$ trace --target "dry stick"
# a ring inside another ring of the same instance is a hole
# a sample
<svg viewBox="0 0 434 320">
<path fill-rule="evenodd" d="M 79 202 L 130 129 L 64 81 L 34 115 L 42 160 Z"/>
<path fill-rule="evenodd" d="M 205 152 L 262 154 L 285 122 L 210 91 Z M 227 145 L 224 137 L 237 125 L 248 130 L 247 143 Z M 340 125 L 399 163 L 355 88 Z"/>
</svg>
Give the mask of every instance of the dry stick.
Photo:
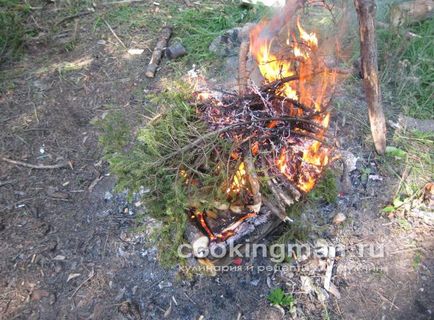
<svg viewBox="0 0 434 320">
<path fill-rule="evenodd" d="M 128 49 L 127 48 L 123 42 L 117 35 L 109 24 L 106 20 L 102 18 L 103 21 L 109 29 L 110 31 L 113 35 L 118 41 L 122 46 L 124 49 Z"/>
<path fill-rule="evenodd" d="M 239 77 L 238 81 L 239 89 L 239 95 L 241 96 L 245 95 L 245 94 L 247 87 L 247 82 L 248 78 L 247 73 L 247 56 L 249 49 L 249 42 L 245 40 L 243 40 L 240 46 L 239 57 Z"/>
<path fill-rule="evenodd" d="M 88 15 L 94 13 L 91 11 L 85 11 L 72 15 L 68 16 L 62 19 L 55 24 L 55 26 L 58 26 L 63 23 L 69 20 L 71 20 L 80 17 Z"/>
<path fill-rule="evenodd" d="M 6 162 L 17 165 L 34 169 L 55 169 L 69 166 L 69 162 L 65 162 L 53 165 L 36 165 L 23 162 L 14 160 L 4 157 L 1 158 L 1 159 Z"/>
<path fill-rule="evenodd" d="M 172 28 L 168 26 L 167 26 L 162 29 L 162 30 L 160 34 L 160 37 L 154 49 L 148 66 L 145 75 L 149 78 L 153 78 L 154 76 L 162 56 L 163 52 L 167 45 L 167 44 L 172 32 Z"/>
<path fill-rule="evenodd" d="M 256 171 L 254 164 L 250 146 L 248 146 L 246 151 L 242 153 L 244 153 L 244 160 L 246 167 L 247 175 L 253 197 L 253 205 L 247 206 L 255 212 L 258 213 L 261 207 L 262 203 L 262 197 L 260 191 L 260 186 Z"/>
<path fill-rule="evenodd" d="M 289 117 L 270 117 L 272 118 L 261 119 L 257 119 L 233 124 L 228 126 L 208 133 L 202 136 L 178 150 L 175 151 L 166 156 L 159 162 L 164 161 L 173 157 L 180 153 L 182 153 L 196 146 L 203 141 L 213 136 L 233 130 L 239 127 L 257 122 L 264 122 L 276 120 L 289 121 L 297 121 L 304 122 L 321 127 L 321 126 L 310 120 L 301 118 Z M 314 136 L 303 132 L 296 132 L 296 134 L 309 137 L 322 143 L 325 143 L 325 141 Z"/>
<path fill-rule="evenodd" d="M 368 105 L 368 110 L 372 134 L 376 150 L 380 154 L 385 153 L 386 143 L 386 123 L 381 101 L 381 95 L 378 75 L 377 52 L 377 48 L 375 30 L 375 13 L 376 9 L 375 0 L 355 0 L 356 9 L 359 19 L 359 27 L 361 46 L 361 65 L 364 87 Z"/>
</svg>

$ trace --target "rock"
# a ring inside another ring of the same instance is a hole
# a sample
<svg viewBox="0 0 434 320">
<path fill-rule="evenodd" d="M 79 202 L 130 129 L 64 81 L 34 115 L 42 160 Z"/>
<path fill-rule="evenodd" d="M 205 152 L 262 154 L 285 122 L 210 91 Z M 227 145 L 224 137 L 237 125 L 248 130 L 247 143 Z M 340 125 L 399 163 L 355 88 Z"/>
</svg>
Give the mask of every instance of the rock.
<svg viewBox="0 0 434 320">
<path fill-rule="evenodd" d="M 278 320 L 283 319 L 284 315 L 281 310 L 273 306 L 268 306 L 259 310 L 258 310 L 252 314 L 251 318 L 255 320 L 261 320 L 265 319 L 270 320 Z"/>
<path fill-rule="evenodd" d="M 256 285 L 257 287 L 260 281 L 260 279 L 255 279 L 251 281 L 250 284 L 256 287 Z"/>
<path fill-rule="evenodd" d="M 328 253 L 329 244 L 328 244 L 327 240 L 320 238 L 315 241 L 314 246 L 315 253 L 317 257 L 327 257 Z"/>
<path fill-rule="evenodd" d="M 342 159 L 345 163 L 347 165 L 347 169 L 348 173 L 349 173 L 357 169 L 356 164 L 358 160 L 358 159 L 352 152 L 345 150 L 343 150 L 339 153 L 341 153 Z"/>
<path fill-rule="evenodd" d="M 306 294 L 308 294 L 315 291 L 315 287 L 311 278 L 307 276 L 300 276 L 301 286 L 301 290 Z"/>
<path fill-rule="evenodd" d="M 128 53 L 131 55 L 141 55 L 144 51 L 144 49 L 143 49 L 132 48 L 128 50 Z"/>
<path fill-rule="evenodd" d="M 48 297 L 50 293 L 48 291 L 40 289 L 34 289 L 31 295 L 31 300 L 34 301 L 38 301 L 43 298 L 46 297 Z"/>
<path fill-rule="evenodd" d="M 111 200 L 113 198 L 113 194 L 108 191 L 106 191 L 104 195 L 104 200 L 107 201 Z"/>
<path fill-rule="evenodd" d="M 228 30 L 223 34 L 214 39 L 210 45 L 209 48 L 210 51 L 220 57 L 225 57 L 234 55 L 238 55 L 238 52 L 241 41 L 240 35 L 241 33 L 241 28 L 235 28 Z"/>
<path fill-rule="evenodd" d="M 54 293 L 50 293 L 48 298 L 50 306 L 51 305 L 53 305 L 56 301 L 57 299 L 55 294 Z"/>
<path fill-rule="evenodd" d="M 161 289 L 165 288 L 172 287 L 172 283 L 168 281 L 163 281 L 165 280 L 161 281 L 158 285 L 159 288 Z"/>
<path fill-rule="evenodd" d="M 433 133 L 434 131 L 434 120 L 426 120 L 418 119 L 402 115 L 399 115 L 398 120 L 398 125 L 397 123 L 398 128 L 400 128 L 404 130 L 416 130 L 427 133 Z"/>
<path fill-rule="evenodd" d="M 175 59 L 179 57 L 181 57 L 187 54 L 187 52 L 183 45 L 181 43 L 177 42 L 176 42 L 166 49 L 166 55 L 170 60 Z"/>
<path fill-rule="evenodd" d="M 346 220 L 346 216 L 342 213 L 338 213 L 333 217 L 332 221 L 334 225 L 338 225 L 342 223 Z"/>
</svg>

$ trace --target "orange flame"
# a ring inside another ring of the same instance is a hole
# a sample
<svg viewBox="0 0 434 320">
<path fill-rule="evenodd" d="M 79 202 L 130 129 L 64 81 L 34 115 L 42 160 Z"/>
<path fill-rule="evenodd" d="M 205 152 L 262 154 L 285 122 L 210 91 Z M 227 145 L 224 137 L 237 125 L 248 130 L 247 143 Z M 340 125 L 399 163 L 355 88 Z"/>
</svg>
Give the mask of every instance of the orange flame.
<svg viewBox="0 0 434 320">
<path fill-rule="evenodd" d="M 335 74 L 327 71 L 323 62 L 316 53 L 318 46 L 318 39 L 315 33 L 306 31 L 301 24 L 298 16 L 296 22 L 297 31 L 292 34 L 289 31 L 284 42 L 290 53 L 287 57 L 280 58 L 275 54 L 271 52 L 271 43 L 280 41 L 277 36 L 272 35 L 271 39 L 267 35 L 267 31 L 276 29 L 275 21 L 263 21 L 253 28 L 250 34 L 250 50 L 257 62 L 260 71 L 267 84 L 283 78 L 298 75 L 298 81 L 286 82 L 276 91 L 279 95 L 299 102 L 315 111 L 320 112 L 327 92 L 335 82 Z M 320 141 L 307 139 L 301 151 L 303 152 L 301 168 L 303 172 L 291 172 L 289 168 L 293 167 L 288 156 L 287 151 L 284 147 L 274 161 L 278 170 L 302 191 L 309 192 L 314 186 L 323 169 L 329 162 L 329 149 L 323 146 Z M 330 115 L 327 111 L 315 117 L 315 122 L 323 128 L 316 135 L 317 140 L 322 140 L 329 123 Z M 302 116 L 303 112 L 297 108 L 296 116 Z M 316 77 L 313 71 L 318 69 L 322 69 Z"/>
</svg>

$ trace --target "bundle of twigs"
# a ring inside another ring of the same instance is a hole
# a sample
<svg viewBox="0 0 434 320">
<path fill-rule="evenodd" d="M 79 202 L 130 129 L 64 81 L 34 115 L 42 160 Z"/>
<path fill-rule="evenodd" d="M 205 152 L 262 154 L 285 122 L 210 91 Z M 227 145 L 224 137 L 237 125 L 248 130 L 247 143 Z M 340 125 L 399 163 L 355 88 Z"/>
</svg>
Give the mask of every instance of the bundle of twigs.
<svg viewBox="0 0 434 320">
<path fill-rule="evenodd" d="M 288 220 L 285 209 L 299 199 L 303 192 L 300 186 L 304 175 L 318 179 L 323 169 L 302 161 L 303 154 L 314 141 L 319 141 L 323 146 L 327 144 L 325 133 L 326 129 L 320 125 L 322 117 L 326 116 L 328 110 L 324 108 L 318 111 L 311 106 L 304 105 L 298 101 L 282 97 L 279 92 L 283 84 L 298 80 L 297 76 L 285 78 L 259 87 L 253 85 L 248 88 L 243 96 L 224 93 L 220 95 L 210 94 L 207 99 L 198 102 L 197 108 L 201 119 L 207 123 L 210 131 L 229 141 L 233 146 L 234 153 L 241 155 L 241 159 L 245 163 L 251 199 L 245 208 L 248 211 L 258 212 L 262 204 L 266 205 L 269 209 L 283 220 Z M 277 165 L 281 154 L 285 154 L 285 162 L 281 165 L 288 167 L 283 170 Z M 261 194 L 259 180 L 267 189 L 267 195 Z"/>
</svg>

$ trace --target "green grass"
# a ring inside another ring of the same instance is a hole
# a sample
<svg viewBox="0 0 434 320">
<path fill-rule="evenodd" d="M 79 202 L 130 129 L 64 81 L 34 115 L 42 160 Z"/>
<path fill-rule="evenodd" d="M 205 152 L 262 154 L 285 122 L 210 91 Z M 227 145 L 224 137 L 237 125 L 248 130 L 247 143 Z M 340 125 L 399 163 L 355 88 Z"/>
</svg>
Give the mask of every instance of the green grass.
<svg viewBox="0 0 434 320">
<path fill-rule="evenodd" d="M 268 13 L 267 8 L 259 6 L 250 9 L 243 7 L 232 1 L 222 5 L 214 4 L 208 8 L 202 10 L 190 9 L 186 10 L 174 15 L 173 24 L 175 28 L 175 37 L 178 37 L 184 45 L 189 53 L 188 60 L 194 63 L 199 63 L 210 60 L 215 56 L 209 52 L 208 48 L 214 38 L 221 34 L 225 30 L 241 25 L 247 22 L 254 22 L 258 21 Z"/>
<path fill-rule="evenodd" d="M 378 35 L 379 51 L 379 62 L 382 79 L 383 84 L 387 85 L 386 92 L 390 89 L 393 99 L 407 115 L 417 118 L 434 119 L 434 19 L 429 19 L 424 22 L 407 29 L 420 37 L 406 39 L 403 31 L 399 30 L 383 29 L 379 29 Z"/>
<path fill-rule="evenodd" d="M 129 31 L 138 30 L 143 30 L 148 33 L 152 37 L 157 36 L 162 25 L 172 25 L 174 32 L 171 39 L 179 41 L 187 48 L 188 55 L 180 60 L 187 62 L 198 64 L 209 62 L 215 57 L 208 49 L 213 39 L 228 29 L 242 25 L 247 22 L 253 22 L 258 21 L 268 13 L 268 8 L 261 6 L 256 6 L 252 8 L 241 7 L 237 1 L 225 1 L 221 2 L 205 1 L 199 8 L 187 8 L 169 3 L 160 5 L 158 12 L 154 13 L 148 6 L 144 7 L 136 7 L 126 6 L 118 8 L 109 12 L 104 16 L 109 23 L 114 27 L 119 26 Z M 103 24 L 101 18 L 96 18 L 95 27 L 101 27 Z"/>
<path fill-rule="evenodd" d="M 279 288 L 276 288 L 271 291 L 267 297 L 268 301 L 272 304 L 274 305 L 278 305 L 282 307 L 286 307 L 291 308 L 293 305 L 295 301 L 294 297 L 290 294 L 285 293 L 283 289 Z"/>
<path fill-rule="evenodd" d="M 0 64 L 10 59 L 16 58 L 22 51 L 24 41 L 26 34 L 33 33 L 33 29 L 26 27 L 26 19 L 30 11 L 30 7 L 28 3 L 20 0 L 0 0 Z"/>
</svg>

